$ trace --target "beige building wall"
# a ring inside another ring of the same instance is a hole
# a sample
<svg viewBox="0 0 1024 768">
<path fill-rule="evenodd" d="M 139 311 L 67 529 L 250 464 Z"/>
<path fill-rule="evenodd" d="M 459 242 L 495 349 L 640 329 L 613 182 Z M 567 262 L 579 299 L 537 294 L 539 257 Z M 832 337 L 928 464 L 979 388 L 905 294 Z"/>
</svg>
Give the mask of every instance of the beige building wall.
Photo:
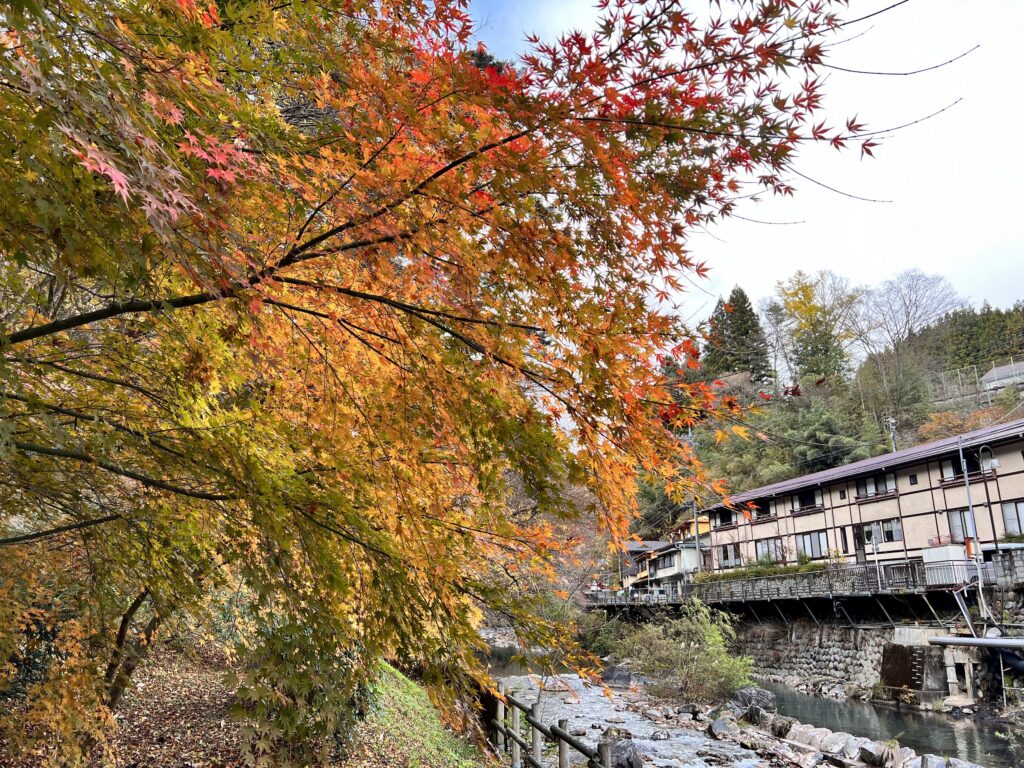
<svg viewBox="0 0 1024 768">
<path fill-rule="evenodd" d="M 894 475 L 895 489 L 872 496 L 858 496 L 857 476 L 820 486 L 809 486 L 804 490 L 817 492 L 816 503 L 810 510 L 800 510 L 797 495 L 786 494 L 762 500 L 761 514 L 748 521 L 739 509 L 734 511 L 735 525 L 725 528 L 711 528 L 714 568 L 721 569 L 721 546 L 739 544 L 744 566 L 757 560 L 757 542 L 778 538 L 787 563 L 797 561 L 797 537 L 824 531 L 827 538 L 827 551 L 850 563 L 856 560 L 855 526 L 885 525 L 886 530 L 901 529 L 902 539 L 878 542 L 878 559 L 885 560 L 920 558 L 926 548 L 949 543 L 956 533 L 950 514 L 969 532 L 968 489 L 963 478 L 943 478 L 943 460 L 960 461 L 954 453 L 934 457 L 918 464 L 878 470 L 877 476 Z M 1024 438 L 989 449 L 979 450 L 986 467 L 994 457 L 993 467 L 969 477 L 977 536 L 982 545 L 993 545 L 1006 535 L 1002 504 L 1024 500 Z M 875 559 L 871 544 L 865 544 L 864 559 Z"/>
</svg>

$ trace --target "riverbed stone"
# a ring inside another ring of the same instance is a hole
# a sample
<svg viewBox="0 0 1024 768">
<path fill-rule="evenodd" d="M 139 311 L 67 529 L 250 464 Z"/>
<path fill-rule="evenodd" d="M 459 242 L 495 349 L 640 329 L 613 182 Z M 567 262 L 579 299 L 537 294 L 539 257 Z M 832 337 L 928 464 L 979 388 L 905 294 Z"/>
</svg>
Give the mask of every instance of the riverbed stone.
<svg viewBox="0 0 1024 768">
<path fill-rule="evenodd" d="M 712 721 L 707 728 L 708 735 L 717 740 L 723 740 L 738 735 L 740 731 L 739 727 L 735 720 L 725 717 L 721 717 Z"/>
<path fill-rule="evenodd" d="M 748 686 L 738 690 L 733 694 L 732 701 L 744 709 L 748 708 L 752 705 L 757 705 L 767 710 L 776 708 L 776 698 L 775 694 L 757 686 Z"/>
<path fill-rule="evenodd" d="M 887 746 L 880 742 L 868 740 L 861 744 L 860 749 L 860 759 L 866 764 L 880 768 L 884 768 L 887 760 L 888 752 Z"/>
<path fill-rule="evenodd" d="M 789 734 L 799 723 L 796 719 L 784 716 L 776 716 L 771 725 L 771 730 L 772 734 L 780 738 L 788 738 Z"/>
<path fill-rule="evenodd" d="M 850 736 L 844 746 L 841 753 L 843 757 L 852 760 L 858 758 L 860 754 L 860 748 L 862 744 L 870 740 L 863 737 Z"/>
<path fill-rule="evenodd" d="M 815 728 L 808 734 L 806 743 L 811 747 L 815 749 L 820 749 L 821 744 L 824 739 L 832 735 L 832 731 L 826 728 Z"/>
<path fill-rule="evenodd" d="M 841 731 L 839 732 L 834 732 L 827 737 L 822 739 L 819 746 L 822 752 L 839 755 L 843 754 L 847 742 L 852 738 L 851 734 Z"/>
<path fill-rule="evenodd" d="M 611 746 L 612 768 L 643 768 L 643 757 L 637 746 L 631 738 L 613 740 Z"/>
<path fill-rule="evenodd" d="M 688 714 L 694 717 L 701 713 L 701 707 L 695 703 L 688 703 L 676 707 L 676 714 Z"/>
<path fill-rule="evenodd" d="M 816 728 L 811 724 L 801 723 L 795 725 L 788 733 L 786 737 L 791 741 L 803 744 L 809 744 L 809 735 Z"/>
</svg>

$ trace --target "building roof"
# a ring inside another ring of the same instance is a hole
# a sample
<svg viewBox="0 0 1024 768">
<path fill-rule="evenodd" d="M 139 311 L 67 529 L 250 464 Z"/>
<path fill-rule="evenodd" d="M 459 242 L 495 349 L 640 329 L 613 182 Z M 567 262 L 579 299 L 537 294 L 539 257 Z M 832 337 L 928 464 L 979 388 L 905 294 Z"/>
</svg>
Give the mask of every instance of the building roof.
<svg viewBox="0 0 1024 768">
<path fill-rule="evenodd" d="M 1020 361 L 994 367 L 981 377 L 981 381 L 985 383 L 989 383 L 1018 376 L 1024 376 L 1024 361 Z"/>
<path fill-rule="evenodd" d="M 732 495 L 729 499 L 736 504 L 756 499 L 784 495 L 798 490 L 827 484 L 844 479 L 884 471 L 890 471 L 899 467 L 915 464 L 953 451 L 957 448 L 958 440 L 962 439 L 964 448 L 976 447 L 991 443 L 997 443 L 1016 438 L 1024 438 L 1024 419 L 992 426 L 936 441 L 889 453 L 826 470 L 805 475 Z M 707 510 L 722 508 L 724 504 L 714 504 Z"/>
<path fill-rule="evenodd" d="M 669 544 L 669 542 L 658 540 L 645 540 L 641 541 L 626 541 L 626 551 L 629 553 L 641 553 L 654 550 L 659 549 Z"/>
</svg>

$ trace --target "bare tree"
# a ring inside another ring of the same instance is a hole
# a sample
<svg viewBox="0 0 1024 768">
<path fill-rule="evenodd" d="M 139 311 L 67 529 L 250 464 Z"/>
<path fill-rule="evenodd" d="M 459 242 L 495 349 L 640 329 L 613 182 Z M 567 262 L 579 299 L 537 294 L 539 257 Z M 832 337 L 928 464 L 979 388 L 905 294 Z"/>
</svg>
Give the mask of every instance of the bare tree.
<svg viewBox="0 0 1024 768">
<path fill-rule="evenodd" d="M 917 412 L 927 399 L 924 371 L 925 364 L 909 342 L 913 336 L 948 313 L 963 306 L 964 302 L 947 279 L 939 275 L 928 275 L 916 268 L 901 273 L 865 293 L 854 317 L 854 333 L 868 365 L 862 368 L 858 376 L 860 392 L 878 420 L 897 420 L 889 427 L 895 430 L 896 421 L 906 429 L 924 414 Z"/>
<path fill-rule="evenodd" d="M 929 275 L 916 268 L 901 273 L 866 292 L 856 319 L 858 339 L 868 353 L 880 351 L 887 348 L 896 350 L 903 346 L 910 337 L 948 313 L 963 306 L 964 302 L 946 278 L 940 275 Z"/>
</svg>

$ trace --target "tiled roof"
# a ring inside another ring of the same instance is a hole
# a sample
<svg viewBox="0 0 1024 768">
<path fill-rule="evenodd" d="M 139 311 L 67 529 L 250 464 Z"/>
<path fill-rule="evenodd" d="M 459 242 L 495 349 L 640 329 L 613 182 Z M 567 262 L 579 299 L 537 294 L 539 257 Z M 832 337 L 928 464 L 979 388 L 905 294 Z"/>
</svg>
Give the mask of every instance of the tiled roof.
<svg viewBox="0 0 1024 768">
<path fill-rule="evenodd" d="M 1016 362 L 994 367 L 981 377 L 981 381 L 988 383 L 1006 378 L 1010 378 L 1019 375 L 1024 375 L 1024 362 Z"/>
<path fill-rule="evenodd" d="M 659 549 L 669 543 L 661 540 L 646 540 L 642 541 L 626 541 L 626 548 L 627 552 L 644 552 Z"/>
<path fill-rule="evenodd" d="M 1003 424 L 996 425 L 936 441 L 889 453 L 826 470 L 801 476 L 736 494 L 730 497 L 735 504 L 756 499 L 784 495 L 798 490 L 827 484 L 840 480 L 915 464 L 957 450 L 958 439 L 962 438 L 964 448 L 976 447 L 992 443 L 997 443 L 1016 438 L 1024 438 L 1024 418 Z M 724 505 L 716 504 L 706 509 L 717 509 Z"/>
</svg>

